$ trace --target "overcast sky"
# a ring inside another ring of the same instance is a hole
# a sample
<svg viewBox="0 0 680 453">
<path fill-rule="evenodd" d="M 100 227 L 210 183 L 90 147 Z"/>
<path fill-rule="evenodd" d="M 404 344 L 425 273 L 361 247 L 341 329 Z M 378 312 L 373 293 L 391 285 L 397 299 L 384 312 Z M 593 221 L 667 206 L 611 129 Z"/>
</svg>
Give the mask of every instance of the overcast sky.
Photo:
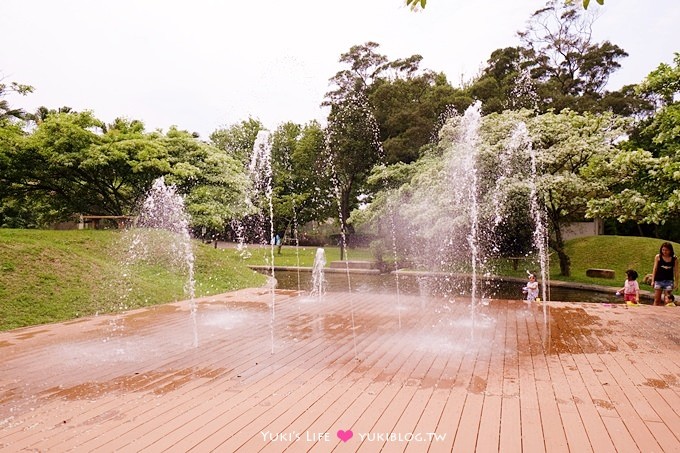
<svg viewBox="0 0 680 453">
<path fill-rule="evenodd" d="M 327 113 L 319 107 L 329 87 L 327 80 L 344 67 L 337 60 L 354 45 L 372 41 L 380 43 L 379 51 L 391 60 L 422 54 L 421 68 L 445 73 L 454 87 L 475 75 L 495 49 L 518 44 L 516 32 L 523 29 L 532 12 L 544 5 L 544 0 L 429 0 L 426 10 L 414 13 L 403 5 L 404 0 L 106 0 L 1 0 L 0 25 L 4 39 L 0 49 L 0 78 L 35 86 L 35 92 L 25 97 L 9 97 L 11 105 L 30 111 L 41 105 L 54 108 L 66 105 L 78 110 L 92 110 L 96 117 L 108 122 L 120 116 L 144 121 L 147 130 L 166 129 L 173 124 L 206 137 L 217 128 L 255 117 L 272 129 L 285 120 L 304 123 L 315 118 L 323 123 Z M 606 0 L 603 8 L 592 1 L 590 8 L 601 11 L 594 30 L 596 41 L 609 40 L 630 53 L 610 81 L 610 90 L 640 81 L 661 62 L 671 63 L 675 52 L 680 51 L 680 2 L 676 0 Z"/>
</svg>

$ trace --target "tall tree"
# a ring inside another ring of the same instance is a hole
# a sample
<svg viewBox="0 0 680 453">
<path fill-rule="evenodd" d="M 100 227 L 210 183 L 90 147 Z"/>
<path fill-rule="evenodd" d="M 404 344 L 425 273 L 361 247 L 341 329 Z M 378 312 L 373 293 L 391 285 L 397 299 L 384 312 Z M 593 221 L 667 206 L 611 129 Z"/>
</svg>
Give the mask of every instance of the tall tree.
<svg viewBox="0 0 680 453">
<path fill-rule="evenodd" d="M 531 77 L 528 67 L 529 63 L 524 60 L 522 47 L 509 47 L 495 50 L 487 61 L 487 64 L 480 75 L 467 89 L 474 98 L 482 101 L 482 109 L 485 114 L 494 112 L 499 113 L 505 110 L 516 110 L 524 108 L 533 109 L 537 107 L 538 99 L 535 82 Z"/>
<path fill-rule="evenodd" d="M 194 135 L 184 131 L 172 128 L 163 136 L 158 138 L 162 147 L 167 150 L 170 157 L 171 169 L 166 177 L 166 181 L 177 186 L 179 194 L 184 195 L 186 208 L 191 217 L 191 224 L 194 228 L 205 227 L 209 230 L 222 232 L 231 220 L 242 217 L 247 209 L 245 202 L 245 193 L 251 183 L 244 171 L 240 161 L 216 147 L 196 139 Z"/>
<path fill-rule="evenodd" d="M 651 107 L 628 86 L 614 92 L 606 91 L 606 85 L 610 75 L 620 67 L 619 60 L 628 55 L 623 49 L 607 41 L 596 43 L 591 36 L 596 13 L 585 11 L 576 6 L 556 0 L 549 0 L 545 7 L 535 12 L 531 17 L 525 30 L 518 32 L 522 45 L 497 50 L 492 53 L 484 70 L 469 88 L 472 95 L 483 102 L 484 113 L 500 112 L 506 109 L 530 108 L 542 112 L 553 110 L 558 112 L 566 108 L 580 112 L 611 112 L 625 115 L 642 114 Z"/>
<path fill-rule="evenodd" d="M 420 56 L 413 56 L 412 71 L 400 72 L 401 76 L 392 78 L 379 77 L 369 89 L 369 98 L 379 129 L 379 139 L 384 149 L 386 163 L 393 164 L 398 162 L 409 163 L 418 158 L 422 147 L 432 142 L 447 113 L 452 109 L 459 112 L 464 111 L 474 100 L 462 90 L 454 88 L 449 84 L 444 74 L 435 73 L 431 71 L 417 72 L 417 64 L 420 60 Z"/>
<path fill-rule="evenodd" d="M 327 168 L 324 132 L 318 122 L 313 121 L 303 126 L 292 123 L 283 123 L 272 135 L 273 197 L 275 230 L 291 236 L 295 227 L 311 221 L 322 221 L 337 214 L 337 206 L 334 202 Z"/>
<path fill-rule="evenodd" d="M 340 228 L 343 233 L 349 233 L 347 223 L 351 210 L 358 204 L 357 197 L 361 192 L 362 186 L 371 168 L 380 160 L 380 144 L 377 139 L 379 133 L 373 112 L 368 100 L 368 88 L 388 65 L 388 59 L 375 51 L 380 46 L 372 41 L 362 45 L 352 46 L 348 52 L 341 55 L 340 62 L 347 64 L 350 68 L 339 71 L 330 81 L 334 88 L 326 94 L 326 99 L 323 104 L 332 107 L 328 119 L 326 146 L 327 159 L 333 171 L 333 183 L 337 192 Z"/>
<path fill-rule="evenodd" d="M 351 47 L 339 60 L 349 67 L 337 73 L 331 80 L 334 89 L 327 93 L 324 104 L 331 107 L 328 124 L 328 143 L 329 161 L 333 162 L 336 173 L 335 180 L 339 191 L 341 227 L 347 232 L 346 222 L 351 211 L 358 204 L 357 195 L 368 196 L 365 182 L 373 164 L 382 163 L 411 162 L 418 158 L 421 148 L 432 141 L 434 135 L 443 122 L 442 118 L 452 108 L 464 110 L 473 100 L 463 92 L 450 86 L 443 74 L 437 74 L 431 71 L 420 71 L 419 65 L 423 57 L 417 55 L 392 61 L 378 52 L 379 44 L 371 42 Z"/>
<path fill-rule="evenodd" d="M 617 61 L 628 55 L 624 50 L 608 41 L 596 44 L 592 38 L 592 28 L 596 15 L 558 0 L 548 0 L 545 7 L 536 11 L 530 19 L 526 30 L 518 33 L 523 45 L 523 54 L 529 65 L 532 78 L 536 83 L 537 92 L 542 112 L 553 108 L 557 111 L 567 108 L 581 112 L 596 110 L 596 104 L 601 98 L 610 74 L 621 66 Z"/>
</svg>

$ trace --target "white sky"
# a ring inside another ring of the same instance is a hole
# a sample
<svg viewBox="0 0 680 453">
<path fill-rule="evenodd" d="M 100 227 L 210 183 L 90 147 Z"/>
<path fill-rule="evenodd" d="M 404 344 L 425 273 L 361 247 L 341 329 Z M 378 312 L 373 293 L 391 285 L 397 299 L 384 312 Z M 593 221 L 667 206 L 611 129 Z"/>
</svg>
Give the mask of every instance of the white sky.
<svg viewBox="0 0 680 453">
<path fill-rule="evenodd" d="M 0 25 L 4 39 L 0 49 L 0 79 L 33 85 L 36 91 L 26 97 L 11 96 L 10 105 L 32 111 L 42 105 L 53 108 L 66 105 L 78 110 L 89 109 L 107 123 L 120 116 L 143 121 L 148 130 L 173 126 L 199 133 L 204 139 L 217 128 L 255 117 L 272 129 L 285 120 L 303 123 L 316 118 L 323 123 L 327 112 L 318 107 L 329 88 L 328 79 L 343 68 L 338 58 L 352 46 L 372 40 L 380 44 L 378 51 L 392 60 L 418 54 L 423 56 L 421 68 L 445 73 L 454 87 L 476 74 L 495 48 L 517 45 L 516 31 L 523 29 L 531 13 L 544 5 L 544 0 L 429 0 L 426 10 L 415 13 L 404 6 L 404 0 L 93 0 L 1 0 Z M 608 39 L 630 53 L 610 80 L 610 90 L 640 81 L 661 62 L 672 63 L 673 52 L 680 52 L 680 2 L 676 0 L 606 0 L 603 8 L 592 1 L 590 8 L 602 11 L 595 27 L 596 41 Z"/>
</svg>

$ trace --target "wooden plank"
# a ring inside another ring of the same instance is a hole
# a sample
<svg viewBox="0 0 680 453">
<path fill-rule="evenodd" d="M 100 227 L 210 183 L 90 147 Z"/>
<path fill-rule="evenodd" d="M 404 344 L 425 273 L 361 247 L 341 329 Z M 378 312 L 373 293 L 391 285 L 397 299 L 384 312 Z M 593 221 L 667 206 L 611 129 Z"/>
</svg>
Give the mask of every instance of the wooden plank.
<svg viewBox="0 0 680 453">
<path fill-rule="evenodd" d="M 505 428 L 511 433 L 508 445 L 515 444 L 515 436 L 521 436 L 521 448 L 525 451 L 540 452 L 545 450 L 545 446 L 541 412 L 534 368 L 533 355 L 543 350 L 534 346 L 530 330 L 536 328 L 535 317 L 541 314 L 537 311 L 542 310 L 542 306 L 538 304 L 532 304 L 531 316 L 517 317 L 518 371 L 519 395 L 519 409 L 521 416 L 521 422 L 519 426 L 512 428 Z"/>
<path fill-rule="evenodd" d="M 332 293 L 320 304 L 311 303 L 293 292 L 280 294 L 274 326 L 275 354 L 271 354 L 269 291 L 249 290 L 202 301 L 200 314 L 215 316 L 242 308 L 245 322 L 227 327 L 202 325 L 199 347 L 185 347 L 192 338 L 186 302 L 119 315 L 117 321 L 125 329 L 100 346 L 111 331 L 110 316 L 0 333 L 0 450 L 64 450 L 73 449 L 143 451 L 175 450 L 310 451 L 602 451 L 680 451 L 680 349 L 676 327 L 680 319 L 680 310 L 659 310 L 666 307 L 606 307 L 593 304 L 550 303 L 544 306 L 516 301 L 498 301 L 476 307 L 473 320 L 468 300 L 404 295 L 397 312 L 393 295 Z M 290 430 L 318 436 L 304 442 L 262 439 L 262 429 L 281 436 Z M 404 439 L 403 435 L 435 433 L 443 437 L 439 441 Z M 344 443 L 334 433 L 339 429 L 352 429 L 356 436 Z M 137 356 L 117 361 L 114 354 L 117 345 Z M 77 356 L 76 348 L 102 356 Z M 398 438 L 366 438 L 381 434 Z"/>
<path fill-rule="evenodd" d="M 561 416 L 558 399 L 552 379 L 549 360 L 553 361 L 557 358 L 552 351 L 551 337 L 552 333 L 551 310 L 552 306 L 536 306 L 534 313 L 534 317 L 529 319 L 531 326 L 527 331 L 532 347 L 531 358 L 541 420 L 541 430 L 546 451 L 568 451 L 568 443 Z M 546 312 L 548 320 L 544 319 Z"/>
</svg>

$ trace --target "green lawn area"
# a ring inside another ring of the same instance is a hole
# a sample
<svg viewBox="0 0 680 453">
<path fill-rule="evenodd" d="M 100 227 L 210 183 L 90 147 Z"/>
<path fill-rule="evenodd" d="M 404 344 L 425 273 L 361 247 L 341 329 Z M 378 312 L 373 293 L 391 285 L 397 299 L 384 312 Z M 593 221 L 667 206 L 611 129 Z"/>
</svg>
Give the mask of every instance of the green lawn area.
<svg viewBox="0 0 680 453">
<path fill-rule="evenodd" d="M 122 231 L 100 230 L 66 231 L 0 229 L 0 330 L 64 320 L 187 299 L 186 284 L 189 280 L 186 268 L 163 261 L 124 266 L 127 251 Z M 217 249 L 194 240 L 192 249 L 195 256 L 195 297 L 221 293 L 241 288 L 261 285 L 267 280 L 264 276 L 249 269 L 232 250 Z"/>
<path fill-rule="evenodd" d="M 313 267 L 314 262 L 318 247 L 314 246 L 283 246 L 278 254 L 278 247 L 274 247 L 273 257 L 276 266 L 290 266 Z M 244 260 L 245 263 L 251 265 L 271 265 L 271 247 L 252 246 L 248 246 L 247 250 L 251 253 L 251 257 Z M 347 250 L 347 256 L 349 260 L 373 260 L 371 252 L 368 248 L 352 248 Z M 340 260 L 340 247 L 323 247 L 326 260 L 326 266 L 328 267 L 332 261 L 336 261 Z"/>
<path fill-rule="evenodd" d="M 571 260 L 571 276 L 567 277 L 561 276 L 557 255 L 553 252 L 549 257 L 550 279 L 556 280 L 614 287 L 623 287 L 626 269 L 635 269 L 640 275 L 638 280 L 642 289 L 651 290 L 650 286 L 642 283 L 644 276 L 652 272 L 654 258 L 664 240 L 651 238 L 620 236 L 595 236 L 568 241 L 566 248 Z M 280 255 L 274 252 L 274 263 L 278 266 L 297 266 L 312 267 L 317 247 L 300 247 L 284 246 Z M 513 269 L 512 261 L 503 259 L 491 260 L 488 266 L 497 275 L 512 276 L 524 278 L 527 270 L 539 272 L 541 266 L 536 258 L 529 257 L 517 263 L 517 269 Z M 250 249 L 252 255 L 246 262 L 253 265 L 271 265 L 270 247 Z M 615 280 L 587 277 L 585 271 L 590 268 L 602 268 L 615 270 Z M 348 250 L 349 260 L 372 260 L 371 251 L 367 248 L 352 248 Z M 339 260 L 340 252 L 339 247 L 324 247 L 327 265 L 332 261 Z M 674 248 L 680 256 L 680 244 L 673 243 Z"/>
<path fill-rule="evenodd" d="M 106 313 L 187 299 L 185 286 L 188 280 L 186 270 L 166 261 L 148 262 L 125 266 L 124 232 L 88 230 L 64 231 L 0 229 L 0 331 L 30 325 L 61 321 L 101 313 Z M 561 277 L 556 256 L 551 256 L 550 279 L 616 287 L 623 286 L 626 268 L 636 269 L 640 275 L 641 288 L 649 290 L 649 286 L 642 283 L 644 275 L 651 272 L 654 258 L 664 240 L 637 237 L 599 236 L 569 241 L 567 249 L 572 261 L 572 277 Z M 271 247 L 247 246 L 250 257 L 244 259 L 236 248 L 216 248 L 193 240 L 193 252 L 195 256 L 195 297 L 226 292 L 245 287 L 261 286 L 267 280 L 264 276 L 249 269 L 248 265 L 271 265 Z M 279 254 L 274 250 L 275 266 L 313 266 L 317 247 L 302 247 L 284 246 Z M 491 262 L 495 275 L 526 277 L 526 269 L 538 271 L 537 264 L 528 258 L 513 271 L 510 261 Z M 617 272 L 614 280 L 589 278 L 584 274 L 587 268 L 607 268 Z M 349 248 L 348 255 L 349 260 L 372 260 L 370 249 Z M 340 258 L 339 247 L 324 247 L 327 264 Z M 673 245 L 680 253 L 680 244 Z"/>
</svg>

